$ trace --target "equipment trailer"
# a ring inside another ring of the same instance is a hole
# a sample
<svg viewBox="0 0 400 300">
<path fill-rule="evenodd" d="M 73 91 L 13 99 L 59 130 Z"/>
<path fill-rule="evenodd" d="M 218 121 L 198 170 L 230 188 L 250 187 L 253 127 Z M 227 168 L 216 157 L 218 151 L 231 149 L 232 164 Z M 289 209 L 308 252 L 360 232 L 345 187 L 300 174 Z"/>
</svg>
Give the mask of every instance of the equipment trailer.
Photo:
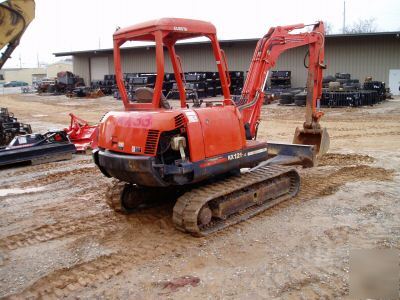
<svg viewBox="0 0 400 300">
<path fill-rule="evenodd" d="M 173 212 L 173 220 L 177 229 L 198 236 L 204 236 L 246 219 L 278 203 L 296 195 L 300 185 L 300 178 L 295 168 L 280 164 L 300 164 L 311 166 L 316 164 L 317 156 L 326 152 L 329 146 L 329 138 L 325 129 L 320 128 L 319 120 L 324 113 L 317 111 L 317 103 L 321 96 L 324 49 L 324 27 L 322 22 L 315 23 L 312 32 L 294 34 L 290 31 L 305 28 L 303 24 L 273 28 L 258 41 L 240 99 L 235 102 L 231 99 L 229 76 L 225 55 L 218 42 L 215 28 L 211 23 L 193 20 L 168 18 L 148 22 L 117 30 L 114 34 L 114 56 L 116 80 L 125 108 L 124 112 L 110 112 L 103 117 L 99 129 L 98 149 L 93 152 L 94 161 L 104 175 L 119 179 L 107 192 L 107 201 L 111 207 L 120 212 L 130 212 L 146 201 L 159 197 L 178 197 Z M 274 144 L 256 140 L 262 103 L 269 70 L 274 66 L 279 55 L 285 50 L 309 44 L 308 90 L 305 122 L 302 129 L 296 128 L 295 142 L 304 145 Z M 221 83 L 223 100 L 207 103 L 206 107 L 191 107 L 187 106 L 183 71 L 174 47 L 177 40 L 206 36 L 210 40 Z M 120 48 L 126 41 L 155 41 L 157 76 L 150 103 L 143 101 L 130 102 L 124 85 L 121 65 Z M 180 109 L 171 109 L 162 93 L 164 73 L 164 46 L 168 51 L 180 96 Z M 241 168 L 251 168 L 241 175 Z"/>
</svg>

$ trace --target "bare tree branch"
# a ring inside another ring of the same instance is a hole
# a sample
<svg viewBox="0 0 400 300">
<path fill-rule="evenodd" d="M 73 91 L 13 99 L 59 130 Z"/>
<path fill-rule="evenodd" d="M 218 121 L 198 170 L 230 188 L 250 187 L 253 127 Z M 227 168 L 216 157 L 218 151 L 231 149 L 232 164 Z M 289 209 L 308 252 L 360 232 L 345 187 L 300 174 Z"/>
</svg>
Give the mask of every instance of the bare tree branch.
<svg viewBox="0 0 400 300">
<path fill-rule="evenodd" d="M 345 28 L 345 33 L 367 33 L 376 32 L 377 30 L 377 26 L 374 18 L 371 18 L 367 19 L 360 19 L 348 27 Z"/>
<path fill-rule="evenodd" d="M 333 29 L 332 23 L 325 21 L 324 20 L 325 34 L 327 34 L 328 35 L 332 33 L 332 29 Z"/>
</svg>

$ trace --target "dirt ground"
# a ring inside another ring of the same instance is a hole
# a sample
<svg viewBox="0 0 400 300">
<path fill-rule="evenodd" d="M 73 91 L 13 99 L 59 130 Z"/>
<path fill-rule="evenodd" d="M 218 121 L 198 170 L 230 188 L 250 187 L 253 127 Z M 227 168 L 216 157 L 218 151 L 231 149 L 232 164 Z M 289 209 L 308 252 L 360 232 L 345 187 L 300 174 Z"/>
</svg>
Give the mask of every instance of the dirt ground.
<svg viewBox="0 0 400 300">
<path fill-rule="evenodd" d="M 173 203 L 165 203 L 160 199 L 152 206 L 128 216 L 117 215 L 107 207 L 103 198 L 108 180 L 95 167 L 89 155 L 75 155 L 73 160 L 0 170 L 0 298 L 36 298 L 40 297 L 150 299 L 319 299 L 344 298 L 349 292 L 349 253 L 352 249 L 387 248 L 400 249 L 400 98 L 371 107 L 357 108 L 326 109 L 322 124 L 328 128 L 331 138 L 330 153 L 324 157 L 317 168 L 301 170 L 302 186 L 299 195 L 249 220 L 206 238 L 195 238 L 176 231 L 171 220 Z M 0 106 L 6 106 L 23 122 L 31 123 L 34 131 L 67 127 L 70 112 L 96 123 L 104 113 L 110 110 L 122 110 L 122 103 L 111 98 L 70 100 L 63 96 L 47 97 L 32 95 L 0 96 Z M 303 123 L 304 108 L 273 105 L 263 107 L 259 138 L 290 142 L 295 129 Z"/>
</svg>

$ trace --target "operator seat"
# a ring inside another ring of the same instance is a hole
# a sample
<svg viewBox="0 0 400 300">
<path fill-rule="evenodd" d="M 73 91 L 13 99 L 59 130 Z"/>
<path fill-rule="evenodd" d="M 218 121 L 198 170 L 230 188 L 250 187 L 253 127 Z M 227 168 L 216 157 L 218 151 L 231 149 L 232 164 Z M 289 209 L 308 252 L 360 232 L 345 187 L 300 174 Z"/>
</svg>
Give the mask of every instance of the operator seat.
<svg viewBox="0 0 400 300">
<path fill-rule="evenodd" d="M 140 103 L 151 103 L 153 98 L 154 93 L 154 89 L 152 88 L 144 87 L 140 87 L 136 89 L 135 90 L 135 99 Z M 172 108 L 168 101 L 163 94 L 164 93 L 161 93 L 160 106 L 160 108 L 170 109 Z"/>
</svg>

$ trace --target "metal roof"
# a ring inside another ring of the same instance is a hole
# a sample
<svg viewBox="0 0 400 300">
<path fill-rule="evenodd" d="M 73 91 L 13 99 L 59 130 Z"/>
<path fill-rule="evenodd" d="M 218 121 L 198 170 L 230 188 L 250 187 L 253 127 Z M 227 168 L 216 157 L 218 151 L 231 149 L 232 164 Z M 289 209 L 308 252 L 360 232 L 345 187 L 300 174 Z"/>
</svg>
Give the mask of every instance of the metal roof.
<svg viewBox="0 0 400 300">
<path fill-rule="evenodd" d="M 351 38 L 374 37 L 385 37 L 392 36 L 400 39 L 400 31 L 393 31 L 391 32 L 378 32 L 366 33 L 344 34 L 334 34 L 326 35 L 327 41 L 339 38 Z M 53 53 L 56 57 L 69 56 L 73 55 L 102 54 L 110 54 L 114 51 L 111 47 L 106 49 L 102 49 L 82 50 L 65 52 L 61 52 Z M 233 43 L 256 43 L 260 38 L 250 38 L 248 39 L 236 39 L 218 40 L 221 45 Z M 195 41 L 191 42 L 177 43 L 176 46 L 178 47 L 190 45 L 206 44 L 211 43 L 208 41 Z M 128 51 L 134 49 L 152 48 L 155 45 L 143 45 L 139 46 L 127 47 L 122 47 L 120 51 Z"/>
</svg>

